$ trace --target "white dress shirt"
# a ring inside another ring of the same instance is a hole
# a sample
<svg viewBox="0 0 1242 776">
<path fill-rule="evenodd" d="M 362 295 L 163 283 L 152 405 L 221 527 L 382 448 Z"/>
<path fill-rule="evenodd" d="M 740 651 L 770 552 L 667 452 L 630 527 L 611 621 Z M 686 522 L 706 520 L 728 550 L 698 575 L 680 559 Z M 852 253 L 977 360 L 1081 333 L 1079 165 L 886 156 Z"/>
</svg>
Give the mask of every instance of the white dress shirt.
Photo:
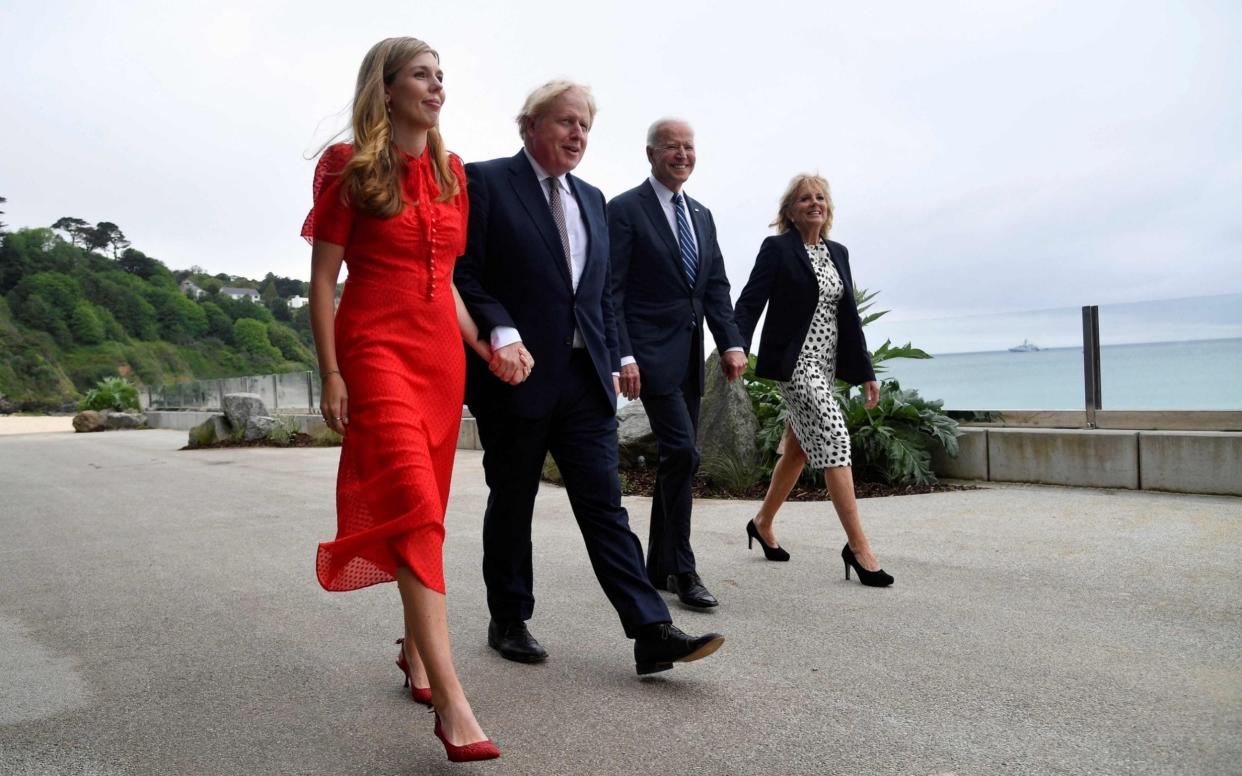
<svg viewBox="0 0 1242 776">
<path fill-rule="evenodd" d="M 586 227 L 579 205 L 570 188 L 567 174 L 559 177 L 559 194 L 569 242 L 572 287 L 576 293 L 584 269 L 587 256 L 588 237 Z M 522 340 L 517 328 L 505 326 L 497 326 L 492 331 L 490 337 L 492 349 L 497 349 Z M 550 189 L 548 181 L 552 176 L 543 169 L 527 149 L 522 149 L 533 168 L 545 199 L 550 204 Z M 578 348 L 585 347 L 585 342 L 580 331 L 575 327 L 572 347 Z"/>
</svg>

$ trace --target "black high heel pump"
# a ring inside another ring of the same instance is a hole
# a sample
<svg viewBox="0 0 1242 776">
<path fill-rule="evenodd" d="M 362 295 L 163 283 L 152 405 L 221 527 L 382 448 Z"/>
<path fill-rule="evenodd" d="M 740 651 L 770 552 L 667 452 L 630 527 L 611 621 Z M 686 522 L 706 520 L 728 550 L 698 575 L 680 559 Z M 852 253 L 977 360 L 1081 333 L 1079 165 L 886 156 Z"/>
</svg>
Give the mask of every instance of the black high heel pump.
<svg viewBox="0 0 1242 776">
<path fill-rule="evenodd" d="M 845 576 L 848 581 L 850 577 L 850 571 L 851 565 L 857 573 L 860 583 L 866 586 L 879 587 L 885 587 L 894 583 L 894 578 L 881 569 L 877 571 L 870 571 L 861 566 L 847 542 L 843 549 L 841 555 L 845 565 Z"/>
<path fill-rule="evenodd" d="M 753 549 L 753 541 L 758 540 L 764 553 L 766 559 L 770 561 L 788 561 L 790 558 L 789 552 L 778 546 L 771 546 L 767 544 L 759 533 L 752 520 L 746 525 L 746 532 L 748 536 L 748 549 Z"/>
</svg>

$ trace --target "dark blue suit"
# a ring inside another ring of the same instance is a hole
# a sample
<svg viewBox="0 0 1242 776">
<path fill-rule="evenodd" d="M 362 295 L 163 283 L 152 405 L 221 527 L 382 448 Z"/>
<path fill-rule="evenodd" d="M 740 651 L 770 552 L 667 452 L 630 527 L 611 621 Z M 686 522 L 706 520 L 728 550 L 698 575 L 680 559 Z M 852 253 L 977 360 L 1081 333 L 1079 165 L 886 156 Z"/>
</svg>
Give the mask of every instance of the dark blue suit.
<svg viewBox="0 0 1242 776">
<path fill-rule="evenodd" d="M 652 508 L 647 563 L 648 576 L 662 587 L 668 574 L 695 571 L 695 560 L 690 544 L 692 481 L 699 464 L 696 440 L 700 403 L 704 388 L 703 321 L 708 323 L 719 350 L 744 346 L 734 321 L 729 285 L 710 210 L 687 196 L 685 200 L 696 238 L 698 265 L 693 287 L 684 269 L 678 242 L 649 180 L 609 201 L 608 212 L 612 267 L 613 296 L 621 355 L 633 355 L 640 371 L 641 398 L 659 444 L 659 460 Z"/>
<path fill-rule="evenodd" d="M 484 337 L 496 326 L 515 326 L 536 362 L 529 379 L 515 387 L 499 381 L 476 355 L 468 353 L 467 397 L 484 449 L 484 468 L 490 492 L 484 520 L 484 575 L 492 618 L 499 621 L 529 620 L 534 608 L 531 533 L 532 512 L 545 457 L 550 451 L 561 473 L 596 575 L 631 638 L 642 625 L 670 621 L 668 609 L 643 574 L 641 546 L 620 503 L 613 374 L 619 362 L 609 276 L 608 237 L 604 198 L 598 189 L 570 175 L 568 187 L 578 204 L 588 233 L 587 259 L 575 292 L 545 194 L 524 151 L 513 157 L 466 165 L 470 209 L 467 249 L 456 265 L 455 284 Z M 573 349 L 575 327 L 580 331 L 586 348 Z"/>
</svg>

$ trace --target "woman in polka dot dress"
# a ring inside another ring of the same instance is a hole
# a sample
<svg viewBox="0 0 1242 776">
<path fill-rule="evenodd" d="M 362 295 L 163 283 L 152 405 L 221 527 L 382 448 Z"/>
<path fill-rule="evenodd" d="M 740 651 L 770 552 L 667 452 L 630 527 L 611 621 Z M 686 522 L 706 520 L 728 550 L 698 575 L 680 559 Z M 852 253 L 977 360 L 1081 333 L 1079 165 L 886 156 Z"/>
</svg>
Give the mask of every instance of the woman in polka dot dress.
<svg viewBox="0 0 1242 776">
<path fill-rule="evenodd" d="M 783 197 L 774 226 L 779 234 L 764 240 L 750 277 L 735 307 L 736 322 L 749 350 L 758 317 L 768 308 L 755 370 L 759 377 L 774 379 L 788 408 L 789 422 L 767 494 L 758 514 L 746 527 L 749 540 L 758 539 L 768 560 L 788 560 L 789 555 L 776 541 L 772 527 L 776 515 L 806 464 L 823 470 L 828 491 L 848 540 L 842 551 L 847 580 L 852 567 L 866 586 L 888 586 L 894 579 L 882 570 L 863 530 L 854 494 L 849 433 L 832 389 L 836 378 L 863 387 L 868 409 L 878 403 L 879 387 L 872 369 L 853 292 L 846 246 L 826 239 L 832 223 L 833 207 L 827 180 L 817 175 L 801 174 L 793 178 Z"/>
</svg>

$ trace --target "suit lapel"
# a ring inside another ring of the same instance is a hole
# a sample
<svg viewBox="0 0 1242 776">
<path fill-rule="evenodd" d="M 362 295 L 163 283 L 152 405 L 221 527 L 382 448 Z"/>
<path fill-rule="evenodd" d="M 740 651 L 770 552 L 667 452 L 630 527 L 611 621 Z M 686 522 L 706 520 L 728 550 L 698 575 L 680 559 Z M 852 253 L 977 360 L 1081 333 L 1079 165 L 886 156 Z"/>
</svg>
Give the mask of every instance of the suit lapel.
<svg viewBox="0 0 1242 776">
<path fill-rule="evenodd" d="M 680 271 L 680 257 L 678 244 L 675 236 L 671 230 L 665 213 L 656 193 L 652 187 L 649 181 L 645 181 L 641 193 L 641 199 L 643 210 L 651 222 L 656 234 L 661 237 L 667 249 L 669 255 L 674 258 L 678 269 Z"/>
<path fill-rule="evenodd" d="M 791 250 L 798 264 L 811 279 L 814 283 L 818 284 L 818 280 L 809 256 L 806 250 L 799 232 L 795 229 L 791 229 L 785 233 L 785 235 Z"/>
<path fill-rule="evenodd" d="M 542 190 L 533 168 L 526 158 L 524 151 L 519 151 L 510 167 L 511 175 L 510 181 L 517 196 L 549 249 L 549 255 L 553 260 L 563 280 L 572 288 L 572 281 L 556 227 L 551 215 L 547 197 Z"/>
</svg>

